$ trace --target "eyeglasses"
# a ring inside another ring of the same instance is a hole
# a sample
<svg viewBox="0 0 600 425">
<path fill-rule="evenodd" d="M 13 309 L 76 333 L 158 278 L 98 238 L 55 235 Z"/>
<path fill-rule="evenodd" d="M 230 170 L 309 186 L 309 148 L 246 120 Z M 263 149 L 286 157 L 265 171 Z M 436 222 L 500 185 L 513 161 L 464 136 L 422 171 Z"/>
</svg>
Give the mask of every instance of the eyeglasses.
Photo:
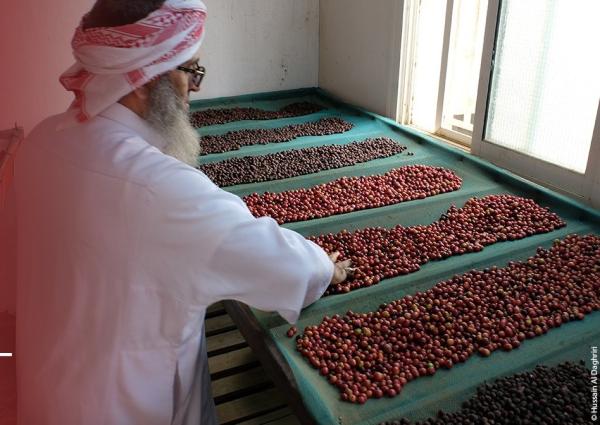
<svg viewBox="0 0 600 425">
<path fill-rule="evenodd" d="M 195 63 L 195 68 L 190 68 L 182 66 L 178 66 L 176 69 L 190 74 L 189 78 L 192 85 L 196 87 L 200 87 L 201 82 L 206 74 L 206 68 Z"/>
</svg>

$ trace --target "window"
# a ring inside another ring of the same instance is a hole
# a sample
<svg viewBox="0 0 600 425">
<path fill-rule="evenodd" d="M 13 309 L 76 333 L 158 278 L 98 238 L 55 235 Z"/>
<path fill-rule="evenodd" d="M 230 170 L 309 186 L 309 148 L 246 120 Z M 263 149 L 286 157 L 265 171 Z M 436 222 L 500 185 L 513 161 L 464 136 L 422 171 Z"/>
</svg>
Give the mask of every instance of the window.
<svg viewBox="0 0 600 425">
<path fill-rule="evenodd" d="M 581 173 L 585 173 L 600 92 L 600 50 L 600 27 L 597 23 L 600 12 L 600 2 L 592 1 L 585 7 L 570 1 L 513 1 L 503 1 L 501 8 L 485 135 L 485 140 Z"/>
<path fill-rule="evenodd" d="M 400 122 L 470 147 L 472 153 L 534 181 L 548 185 L 600 207 L 600 54 L 600 0 L 527 0 L 449 0 L 445 3 L 434 0 L 405 0 L 404 5 L 401 72 L 398 117 Z"/>
<path fill-rule="evenodd" d="M 404 83 L 405 95 L 403 109 L 406 113 L 402 123 L 415 126 L 428 132 L 438 134 L 468 145 L 472 135 L 476 101 L 478 79 L 483 41 L 487 1 L 473 0 L 457 0 L 445 2 L 434 0 L 423 0 L 419 1 L 406 1 L 406 6 L 404 24 L 412 36 L 403 43 L 403 49 L 406 53 L 406 67 L 410 74 Z"/>
<path fill-rule="evenodd" d="M 469 142 L 472 135 L 476 103 L 477 89 L 483 42 L 487 1 L 455 0 L 453 4 L 451 32 L 447 63 L 441 126 L 442 133 L 451 138 L 456 138 L 456 133 L 467 135 Z"/>
</svg>

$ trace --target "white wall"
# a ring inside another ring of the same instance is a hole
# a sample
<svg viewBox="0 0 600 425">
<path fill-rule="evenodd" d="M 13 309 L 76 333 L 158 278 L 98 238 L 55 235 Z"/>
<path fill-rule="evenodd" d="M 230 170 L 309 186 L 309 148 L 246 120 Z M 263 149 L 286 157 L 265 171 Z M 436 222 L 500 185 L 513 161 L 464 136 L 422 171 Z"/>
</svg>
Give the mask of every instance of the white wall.
<svg viewBox="0 0 600 425">
<path fill-rule="evenodd" d="M 319 13 L 320 29 L 319 86 L 346 101 L 386 116 L 395 117 L 399 76 L 401 28 L 402 18 L 403 0 L 321 0 Z"/>
<path fill-rule="evenodd" d="M 192 96 L 192 99 L 208 98 L 318 86 L 319 16 L 319 0 L 204 0 L 208 8 L 207 33 L 202 49 L 203 58 L 201 62 L 207 67 L 207 75 L 200 92 Z"/>
<path fill-rule="evenodd" d="M 203 89 L 192 98 L 207 98 L 317 86 L 318 79 L 319 0 L 204 0 L 208 8 L 207 32 L 203 49 L 203 62 L 208 72 Z M 0 52 L 2 56 L 0 71 L 0 129 L 12 127 L 16 121 L 29 132 L 35 124 L 50 115 L 64 111 L 73 99 L 72 94 L 63 89 L 58 80 L 59 75 L 73 63 L 70 45 L 72 34 L 82 15 L 91 8 L 95 0 L 57 0 L 52 2 L 52 7 L 44 7 L 39 0 L 21 0 L 6 7 L 0 14 Z"/>
</svg>

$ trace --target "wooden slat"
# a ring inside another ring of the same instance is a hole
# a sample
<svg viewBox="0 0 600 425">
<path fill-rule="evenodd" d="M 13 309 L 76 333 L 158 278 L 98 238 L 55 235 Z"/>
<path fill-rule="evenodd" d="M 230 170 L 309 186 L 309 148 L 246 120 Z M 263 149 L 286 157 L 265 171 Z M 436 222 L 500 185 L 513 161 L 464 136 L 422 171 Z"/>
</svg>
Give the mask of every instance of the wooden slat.
<svg viewBox="0 0 600 425">
<path fill-rule="evenodd" d="M 300 419 L 298 419 L 295 415 L 291 414 L 290 415 L 280 419 L 277 419 L 272 422 L 267 422 L 264 424 L 273 425 L 300 425 Z"/>
<path fill-rule="evenodd" d="M 214 333 L 224 329 L 227 330 L 231 330 L 232 327 L 236 327 L 229 315 L 225 314 L 226 315 L 217 316 L 210 318 L 206 319 L 205 324 L 205 330 L 207 334 Z"/>
<path fill-rule="evenodd" d="M 237 329 L 236 329 L 231 331 L 209 337 L 207 339 L 207 350 L 210 356 L 212 352 L 225 349 L 231 347 L 240 346 L 240 344 L 245 344 L 245 339 Z"/>
<path fill-rule="evenodd" d="M 213 304 L 207 308 L 206 313 L 207 317 L 211 317 L 216 315 L 225 314 L 225 310 L 224 306 L 222 302 L 218 302 L 218 303 Z"/>
<path fill-rule="evenodd" d="M 209 367 L 212 377 L 212 390 L 217 406 L 217 414 L 221 424 L 236 424 L 243 420 L 245 425 L 255 425 L 272 423 L 276 425 L 298 425 L 299 421 L 291 412 L 279 390 L 273 388 L 268 376 L 249 347 L 245 346 L 246 341 L 238 329 L 230 329 L 235 326 L 230 316 L 223 311 L 224 307 L 218 304 L 208 309 L 212 314 L 208 315 L 205 324 L 207 335 L 207 350 L 209 354 Z"/>
<path fill-rule="evenodd" d="M 208 359 L 210 373 L 213 375 L 219 373 L 226 371 L 226 370 L 258 362 L 250 347 L 246 347 L 232 352 L 214 356 Z"/>
<path fill-rule="evenodd" d="M 273 340 L 262 328 L 250 308 L 244 304 L 232 301 L 225 301 L 224 304 L 229 314 L 245 337 L 251 347 L 262 364 L 269 377 L 285 396 L 288 404 L 300 421 L 304 424 L 315 424 L 314 419 L 306 407 L 297 387 L 295 378 L 287 361 L 277 347 Z"/>
<path fill-rule="evenodd" d="M 269 390 L 258 393 L 216 406 L 218 419 L 220 424 L 224 424 L 263 412 L 267 412 L 276 408 L 285 406 L 285 401 L 282 397 L 281 392 L 274 388 Z"/>
<path fill-rule="evenodd" d="M 263 423 L 266 425 L 300 425 L 300 421 L 299 420 L 295 415 L 291 414 L 287 416 L 273 421 Z"/>
<path fill-rule="evenodd" d="M 233 375 L 212 381 L 212 394 L 215 399 L 235 392 L 253 387 L 262 384 L 268 383 L 269 379 L 262 367 L 257 367 L 250 370 L 241 372 Z"/>
<path fill-rule="evenodd" d="M 286 407 L 246 421 L 244 421 L 239 423 L 239 425 L 300 425 L 299 421 L 292 413 L 289 407 Z"/>
</svg>

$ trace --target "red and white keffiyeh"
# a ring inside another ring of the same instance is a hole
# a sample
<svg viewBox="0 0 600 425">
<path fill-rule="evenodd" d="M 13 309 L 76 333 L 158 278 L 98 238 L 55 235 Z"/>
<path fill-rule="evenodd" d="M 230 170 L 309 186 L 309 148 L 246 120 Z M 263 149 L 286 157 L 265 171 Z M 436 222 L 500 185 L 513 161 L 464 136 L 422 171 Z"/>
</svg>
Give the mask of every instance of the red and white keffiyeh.
<svg viewBox="0 0 600 425">
<path fill-rule="evenodd" d="M 115 27 L 104 27 L 83 29 L 81 23 L 76 30 L 72 41 L 72 45 L 76 63 L 60 76 L 60 82 L 67 90 L 75 92 L 75 99 L 67 112 L 66 121 L 62 123 L 61 128 L 87 121 L 135 89 L 140 87 L 158 75 L 173 69 L 191 59 L 198 50 L 203 39 L 206 8 L 202 0 L 166 0 L 162 7 L 136 23 Z"/>
</svg>

